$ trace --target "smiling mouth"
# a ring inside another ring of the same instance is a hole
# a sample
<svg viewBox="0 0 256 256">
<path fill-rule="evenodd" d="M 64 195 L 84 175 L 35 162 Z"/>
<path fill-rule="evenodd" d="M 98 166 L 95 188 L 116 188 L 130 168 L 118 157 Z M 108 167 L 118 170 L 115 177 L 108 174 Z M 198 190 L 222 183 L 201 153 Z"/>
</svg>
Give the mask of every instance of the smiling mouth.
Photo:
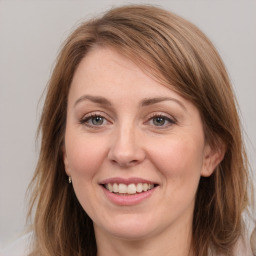
<svg viewBox="0 0 256 256">
<path fill-rule="evenodd" d="M 134 184 L 136 183 L 127 184 L 119 183 L 121 184 L 115 183 L 109 183 L 105 184 L 102 184 L 106 190 L 107 189 L 110 192 L 119 195 L 128 195 L 126 196 L 133 195 L 143 193 L 148 191 L 152 189 L 157 186 L 159 185 L 155 184 L 141 183 Z"/>
</svg>

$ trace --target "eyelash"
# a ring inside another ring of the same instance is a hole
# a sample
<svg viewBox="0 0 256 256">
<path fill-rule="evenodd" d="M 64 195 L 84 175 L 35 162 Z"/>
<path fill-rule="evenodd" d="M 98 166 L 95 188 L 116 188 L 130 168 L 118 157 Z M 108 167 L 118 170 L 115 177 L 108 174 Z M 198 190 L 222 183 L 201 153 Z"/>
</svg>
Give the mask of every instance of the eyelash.
<svg viewBox="0 0 256 256">
<path fill-rule="evenodd" d="M 85 116 L 80 120 L 80 124 L 83 124 L 89 127 L 95 128 L 99 128 L 103 125 L 96 125 L 88 122 L 92 122 L 93 118 L 102 118 L 104 123 L 105 120 L 105 123 L 107 119 L 101 114 L 97 113 L 89 113 L 89 114 Z"/>
<path fill-rule="evenodd" d="M 145 122 L 147 123 L 152 122 L 156 119 L 159 118 L 163 119 L 165 124 L 163 125 L 154 125 L 153 123 L 153 126 L 159 128 L 157 129 L 162 129 L 167 128 L 178 122 L 173 118 L 168 117 L 164 114 L 155 113 L 151 115 L 148 119 L 149 120 Z M 168 124 L 165 123 L 168 122 Z"/>
<path fill-rule="evenodd" d="M 154 113 L 149 117 L 145 123 L 145 124 L 149 124 L 150 122 L 154 122 L 154 120 L 158 118 L 163 119 L 164 123 L 164 125 L 158 125 L 152 124 L 153 127 L 157 127 L 158 129 L 162 129 L 167 128 L 172 125 L 177 123 L 177 121 L 173 118 L 168 117 L 164 114 Z M 97 129 L 101 128 L 104 124 L 97 125 L 92 123 L 94 117 L 95 118 L 101 118 L 104 120 L 101 122 L 109 122 L 102 114 L 98 113 L 90 113 L 81 119 L 79 123 L 87 126 L 93 128 Z M 168 124 L 165 123 L 168 122 Z"/>
</svg>

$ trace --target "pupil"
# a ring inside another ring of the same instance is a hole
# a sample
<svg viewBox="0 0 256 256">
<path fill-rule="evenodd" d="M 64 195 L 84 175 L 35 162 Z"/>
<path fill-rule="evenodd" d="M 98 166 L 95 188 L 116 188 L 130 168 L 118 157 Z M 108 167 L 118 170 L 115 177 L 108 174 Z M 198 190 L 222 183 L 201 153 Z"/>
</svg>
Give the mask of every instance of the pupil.
<svg viewBox="0 0 256 256">
<path fill-rule="evenodd" d="M 164 124 L 165 123 L 165 119 L 162 117 L 156 117 L 153 121 L 156 126 L 160 126 Z"/>
<path fill-rule="evenodd" d="M 92 120 L 92 123 L 95 125 L 101 125 L 103 122 L 103 118 L 98 116 L 96 118 L 95 116 Z"/>
</svg>

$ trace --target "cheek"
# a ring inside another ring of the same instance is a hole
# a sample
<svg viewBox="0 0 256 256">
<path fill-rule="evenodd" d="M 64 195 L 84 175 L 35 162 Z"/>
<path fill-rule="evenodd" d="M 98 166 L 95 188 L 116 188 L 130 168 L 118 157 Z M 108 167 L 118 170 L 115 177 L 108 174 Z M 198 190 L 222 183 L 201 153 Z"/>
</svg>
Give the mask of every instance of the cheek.
<svg viewBox="0 0 256 256">
<path fill-rule="evenodd" d="M 174 218 L 182 215 L 183 213 L 188 212 L 192 213 L 197 190 L 200 178 L 200 172 L 202 165 L 202 152 L 199 145 L 197 144 L 198 148 L 192 143 L 186 143 L 189 141 L 180 140 L 176 140 L 171 143 L 162 143 L 162 150 L 155 150 L 154 164 L 158 169 L 163 181 L 163 194 L 166 196 L 159 200 L 159 206 L 162 202 L 166 207 L 160 209 L 160 215 L 166 216 L 166 211 L 172 212 L 175 208 Z"/>
<path fill-rule="evenodd" d="M 104 160 L 106 150 L 103 144 L 103 140 L 90 136 L 86 136 L 83 134 L 67 133 L 65 139 L 66 151 L 69 169 L 70 174 L 72 178 L 72 182 L 75 193 L 80 203 L 89 216 L 93 216 L 93 213 L 98 209 L 95 209 L 95 192 L 94 190 L 97 178 L 97 174 L 99 173 L 102 163 Z"/>
<path fill-rule="evenodd" d="M 86 177 L 94 175 L 99 168 L 101 164 L 104 159 L 106 152 L 104 145 L 104 141 L 96 138 L 95 136 L 87 136 L 75 135 L 71 136 L 67 133 L 65 140 L 66 148 L 66 152 L 69 168 L 70 173 L 73 178 L 78 178 Z"/>
<path fill-rule="evenodd" d="M 196 142 L 189 139 L 179 138 L 181 139 L 170 140 L 170 142 L 164 141 L 157 147 L 151 148 L 152 161 L 159 171 L 159 172 L 163 177 L 167 184 L 167 189 L 172 189 L 172 193 L 177 190 L 184 191 L 193 191 L 197 189 L 203 162 L 203 145 L 200 140 Z"/>
</svg>

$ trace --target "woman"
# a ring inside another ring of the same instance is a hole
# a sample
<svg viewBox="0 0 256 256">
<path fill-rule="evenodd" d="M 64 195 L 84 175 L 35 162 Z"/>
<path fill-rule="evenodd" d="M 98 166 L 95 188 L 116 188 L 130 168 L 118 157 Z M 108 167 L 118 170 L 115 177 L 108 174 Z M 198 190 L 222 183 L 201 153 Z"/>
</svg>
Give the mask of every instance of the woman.
<svg viewBox="0 0 256 256">
<path fill-rule="evenodd" d="M 212 44 L 201 31 L 189 22 L 169 12 L 151 6 L 127 6 L 111 10 L 99 19 L 93 19 L 81 25 L 70 35 L 61 51 L 48 88 L 39 129 L 42 139 L 39 161 L 31 186 L 33 193 L 29 217 L 35 208 L 33 224 L 33 248 L 30 255 L 126 255 L 130 254 L 143 255 L 253 255 L 246 241 L 242 213 L 248 206 L 248 171 L 246 155 L 244 150 L 234 96 L 229 79 L 222 61 Z"/>
</svg>

